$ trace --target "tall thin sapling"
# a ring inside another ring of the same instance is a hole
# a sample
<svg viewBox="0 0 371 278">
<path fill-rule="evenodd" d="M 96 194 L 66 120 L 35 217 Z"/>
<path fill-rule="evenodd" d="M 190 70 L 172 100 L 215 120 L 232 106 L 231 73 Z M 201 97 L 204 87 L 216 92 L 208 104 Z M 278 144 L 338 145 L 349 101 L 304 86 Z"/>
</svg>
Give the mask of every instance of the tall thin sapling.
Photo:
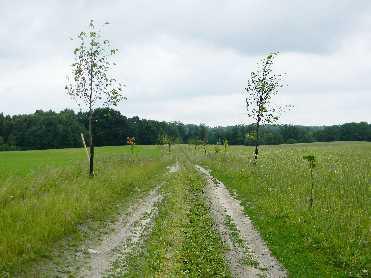
<svg viewBox="0 0 371 278">
<path fill-rule="evenodd" d="M 164 145 L 168 145 L 168 152 L 171 153 L 171 147 L 175 142 L 175 138 L 173 138 L 173 137 L 166 134 L 162 135 L 160 139 L 160 143 Z"/>
<path fill-rule="evenodd" d="M 314 197 L 313 190 L 314 192 L 314 186 L 313 169 L 314 169 L 316 165 L 316 161 L 314 155 L 306 155 L 308 156 L 303 156 L 303 159 L 308 161 L 309 163 L 310 172 L 311 182 L 310 200 L 309 198 L 310 206 L 311 209 L 313 207 Z"/>
<path fill-rule="evenodd" d="M 228 139 L 225 138 L 223 141 L 224 148 L 224 152 L 226 153 L 228 148 Z"/>
<path fill-rule="evenodd" d="M 255 125 L 255 142 L 254 161 L 257 162 L 259 151 L 259 130 L 261 125 L 274 123 L 278 120 L 283 109 L 283 107 L 273 105 L 271 101 L 273 96 L 276 95 L 283 86 L 282 79 L 283 74 L 274 74 L 272 68 L 274 59 L 279 53 L 275 52 L 269 54 L 261 60 L 256 71 L 252 72 L 250 78 L 247 83 L 247 87 L 245 88 L 246 98 L 246 107 L 249 117 L 254 119 Z"/>
<path fill-rule="evenodd" d="M 75 61 L 72 65 L 72 79 L 68 78 L 66 88 L 67 94 L 76 100 L 78 105 L 88 110 L 89 116 L 89 175 L 94 177 L 94 156 L 93 117 L 94 109 L 99 105 L 108 106 L 112 105 L 116 106 L 121 100 L 125 99 L 122 94 L 122 89 L 123 85 L 116 80 L 111 74 L 112 69 L 116 64 L 110 60 L 119 50 L 115 48 L 112 48 L 109 40 L 102 38 L 101 31 L 95 27 L 94 21 L 90 20 L 89 30 L 80 32 L 76 38 L 79 42 L 79 46 L 74 51 Z"/>
</svg>

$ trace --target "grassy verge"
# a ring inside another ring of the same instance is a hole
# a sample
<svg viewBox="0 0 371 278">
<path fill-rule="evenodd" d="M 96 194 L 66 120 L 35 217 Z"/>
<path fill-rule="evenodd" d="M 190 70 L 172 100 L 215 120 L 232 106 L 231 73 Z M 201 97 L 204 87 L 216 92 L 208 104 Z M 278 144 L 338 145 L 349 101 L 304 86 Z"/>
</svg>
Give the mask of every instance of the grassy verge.
<svg viewBox="0 0 371 278">
<path fill-rule="evenodd" d="M 85 223 L 90 222 L 103 223 L 115 214 L 122 204 L 147 191 L 155 185 L 153 178 L 163 173 L 169 161 L 161 158 L 160 151 L 154 148 L 145 150 L 134 158 L 127 154 L 120 152 L 120 148 L 116 148 L 116 152 L 112 154 L 97 151 L 97 158 L 96 176 L 92 179 L 87 177 L 86 165 L 78 165 L 49 167 L 46 171 L 35 171 L 23 176 L 10 175 L 0 183 L 0 276 L 12 276 L 25 270 L 35 261 L 52 256 L 57 242 L 67 237 L 72 237 L 78 241 L 83 236 L 81 226 Z"/>
<path fill-rule="evenodd" d="M 136 255 L 129 260 L 128 277 L 147 277 L 151 276 L 164 277 L 174 277 L 178 276 L 197 277 L 223 277 L 230 276 L 228 268 L 224 260 L 224 247 L 216 231 L 203 195 L 204 182 L 198 175 L 190 165 L 184 166 L 181 171 L 175 174 L 163 188 L 163 193 L 165 197 L 163 205 L 161 207 L 152 232 L 150 236 L 145 243 L 145 247 Z"/>
<path fill-rule="evenodd" d="M 225 183 L 229 190 L 236 193 L 242 204 L 274 254 L 283 264 L 293 277 L 366 277 L 370 268 L 369 227 L 369 215 L 370 209 L 369 194 L 371 161 L 369 155 L 371 151 L 371 143 L 337 143 L 333 144 L 303 144 L 292 146 L 263 147 L 257 167 L 248 163 L 253 149 L 245 147 L 230 148 L 228 156 L 211 154 L 207 157 L 193 154 L 212 170 L 213 175 Z M 308 166 L 302 157 L 308 154 L 314 154 L 318 161 L 314 176 L 315 184 L 313 209 L 309 209 L 310 181 Z"/>
</svg>

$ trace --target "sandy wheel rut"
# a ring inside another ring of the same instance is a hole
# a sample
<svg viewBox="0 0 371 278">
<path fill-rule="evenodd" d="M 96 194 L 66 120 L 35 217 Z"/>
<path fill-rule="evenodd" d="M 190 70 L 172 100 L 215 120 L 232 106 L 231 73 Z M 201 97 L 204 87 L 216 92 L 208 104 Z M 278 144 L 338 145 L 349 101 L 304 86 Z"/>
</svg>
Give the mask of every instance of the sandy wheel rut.
<svg viewBox="0 0 371 278">
<path fill-rule="evenodd" d="M 209 171 L 196 164 L 197 170 L 206 177 L 207 182 L 206 191 L 206 195 L 210 203 L 211 211 L 212 215 L 223 241 L 228 248 L 226 254 L 226 258 L 230 265 L 232 273 L 235 277 L 287 277 L 287 273 L 273 256 L 259 234 L 255 229 L 251 221 L 244 213 L 239 201 L 233 198 L 223 184 L 210 175 Z"/>
<path fill-rule="evenodd" d="M 141 240 L 150 229 L 150 227 L 157 213 L 157 209 L 156 205 L 163 199 L 159 191 L 159 187 L 157 187 L 135 205 L 114 224 L 112 233 L 108 234 L 97 246 L 93 246 L 88 250 L 91 255 L 89 261 L 84 266 L 78 275 L 78 277 L 96 277 L 115 276 L 115 273 L 110 272 L 112 264 L 117 260 L 119 261 L 121 265 L 120 272 L 124 271 L 124 267 L 123 262 L 135 245 L 137 243 Z"/>
</svg>

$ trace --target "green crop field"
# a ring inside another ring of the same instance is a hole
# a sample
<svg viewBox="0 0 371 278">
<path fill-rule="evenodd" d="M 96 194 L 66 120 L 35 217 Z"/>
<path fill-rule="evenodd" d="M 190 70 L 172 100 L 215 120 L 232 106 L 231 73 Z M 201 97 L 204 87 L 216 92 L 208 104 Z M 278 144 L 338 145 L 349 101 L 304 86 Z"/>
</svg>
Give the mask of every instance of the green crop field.
<svg viewBox="0 0 371 278">
<path fill-rule="evenodd" d="M 63 260 L 63 248 L 79 247 L 88 237 L 98 237 L 107 232 L 104 227 L 115 220 L 120 211 L 124 211 L 157 186 L 161 185 L 162 202 L 158 206 L 158 210 L 150 233 L 144 238 L 126 264 L 127 275 L 135 277 L 139 273 L 162 276 L 231 276 L 227 261 L 223 258 L 226 248 L 217 232 L 204 195 L 205 182 L 194 168 L 196 164 L 209 168 L 213 176 L 222 181 L 230 192 L 238 199 L 273 254 L 286 269 L 291 277 L 366 277 L 370 268 L 369 225 L 371 173 L 371 143 L 349 142 L 337 142 L 270 146 L 262 146 L 260 156 L 256 165 L 251 162 L 253 148 L 244 146 L 228 147 L 227 151 L 216 146 L 207 146 L 206 150 L 201 146 L 175 145 L 169 155 L 166 146 L 135 146 L 134 154 L 129 147 L 102 147 L 96 149 L 95 178 L 89 178 L 87 160 L 83 149 L 77 149 L 13 152 L 0 152 L 0 277 L 27 276 L 42 269 L 41 265 Z M 311 181 L 309 163 L 302 158 L 306 155 L 315 155 L 317 165 L 313 170 L 313 208 L 309 204 Z M 172 175 L 166 168 L 177 161 L 181 169 Z M 120 267 L 120 263 L 115 263 L 114 268 Z"/>
</svg>

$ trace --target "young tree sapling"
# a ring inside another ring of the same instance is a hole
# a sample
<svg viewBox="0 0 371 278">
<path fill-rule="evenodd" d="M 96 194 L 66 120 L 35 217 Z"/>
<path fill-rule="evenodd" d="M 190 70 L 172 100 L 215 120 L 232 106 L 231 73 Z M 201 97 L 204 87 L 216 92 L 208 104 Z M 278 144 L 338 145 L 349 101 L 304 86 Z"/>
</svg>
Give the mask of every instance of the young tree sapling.
<svg viewBox="0 0 371 278">
<path fill-rule="evenodd" d="M 278 93 L 279 89 L 283 87 L 282 78 L 282 74 L 275 74 L 272 69 L 274 58 L 277 56 L 278 52 L 272 52 L 261 60 L 256 71 L 252 72 L 250 78 L 247 83 L 247 87 L 245 88 L 246 98 L 246 107 L 249 117 L 253 119 L 255 123 L 255 142 L 254 161 L 257 162 L 259 151 L 259 130 L 261 125 L 273 123 L 277 121 L 283 109 L 281 106 L 276 106 L 272 104 L 272 97 Z"/>
<path fill-rule="evenodd" d="M 78 105 L 88 110 L 89 114 L 89 176 L 94 177 L 94 156 L 93 117 L 94 109 L 100 105 L 109 106 L 111 105 L 116 106 L 121 100 L 125 99 L 122 94 L 122 89 L 123 85 L 116 80 L 111 74 L 111 70 L 115 63 L 111 61 L 111 58 L 118 53 L 118 49 L 112 48 L 109 40 L 102 38 L 101 31 L 95 27 L 94 21 L 90 20 L 89 30 L 80 32 L 76 38 L 79 42 L 79 46 L 74 51 L 75 61 L 72 65 L 72 79 L 68 78 L 66 88 L 67 94 L 76 100 Z"/>
</svg>

